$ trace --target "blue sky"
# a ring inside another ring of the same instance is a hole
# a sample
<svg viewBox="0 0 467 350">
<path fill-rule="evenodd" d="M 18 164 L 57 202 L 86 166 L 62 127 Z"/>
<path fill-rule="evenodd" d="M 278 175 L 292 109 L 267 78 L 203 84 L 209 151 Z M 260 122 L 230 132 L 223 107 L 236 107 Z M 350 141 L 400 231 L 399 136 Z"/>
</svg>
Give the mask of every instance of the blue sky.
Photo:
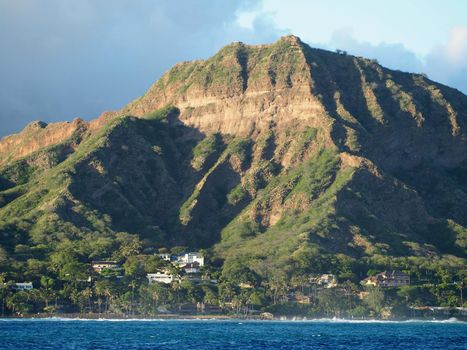
<svg viewBox="0 0 467 350">
<path fill-rule="evenodd" d="M 467 26 L 467 2 L 462 0 L 393 0 L 389 1 L 363 0 L 350 1 L 346 0 L 317 1 L 295 0 L 288 1 L 272 0 L 265 0 L 254 11 L 245 11 L 240 17 L 248 17 L 269 13 L 277 27 L 286 28 L 308 41 L 326 43 L 332 40 L 333 33 L 342 29 L 349 30 L 358 40 L 377 45 L 383 42 L 403 45 L 418 54 L 427 55 L 435 46 L 445 44 L 451 28 L 458 26 Z"/>
<path fill-rule="evenodd" d="M 99 115 L 102 111 L 116 109 L 142 94 L 165 71 L 178 61 L 210 57 L 221 47 L 236 40 L 252 43 L 272 42 L 284 34 L 295 34 L 311 45 L 332 50 L 337 48 L 346 50 L 350 53 L 378 59 L 380 63 L 394 69 L 426 73 L 429 77 L 467 93 L 467 0 L 407 0 L 403 1 L 333 0 L 324 1 L 276 0 L 111 0 L 0 0 L 0 40 L 1 44 L 0 67 L 0 136 L 19 131 L 30 121 L 39 119 L 46 121 L 69 120 L 77 116 L 90 119 Z"/>
</svg>

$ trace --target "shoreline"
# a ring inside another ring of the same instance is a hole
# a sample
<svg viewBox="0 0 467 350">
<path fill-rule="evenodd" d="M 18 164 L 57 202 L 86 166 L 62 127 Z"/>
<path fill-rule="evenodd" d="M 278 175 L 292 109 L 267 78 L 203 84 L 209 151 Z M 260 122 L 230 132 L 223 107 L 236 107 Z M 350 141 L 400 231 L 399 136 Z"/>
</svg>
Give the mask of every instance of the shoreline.
<svg viewBox="0 0 467 350">
<path fill-rule="evenodd" d="M 28 320 L 73 321 L 185 321 L 195 320 L 202 321 L 246 321 L 286 322 L 300 322 L 353 323 L 410 323 L 414 322 L 443 323 L 467 323 L 466 319 L 454 317 L 438 318 L 418 318 L 396 319 L 375 319 L 369 318 L 355 319 L 333 318 L 318 318 L 294 317 L 275 317 L 271 319 L 267 319 L 259 317 L 237 317 L 229 315 L 197 315 L 163 314 L 152 316 L 125 315 L 109 314 L 105 315 L 93 314 L 30 314 L 32 315 L 0 317 L 0 321 L 15 320 Z"/>
</svg>

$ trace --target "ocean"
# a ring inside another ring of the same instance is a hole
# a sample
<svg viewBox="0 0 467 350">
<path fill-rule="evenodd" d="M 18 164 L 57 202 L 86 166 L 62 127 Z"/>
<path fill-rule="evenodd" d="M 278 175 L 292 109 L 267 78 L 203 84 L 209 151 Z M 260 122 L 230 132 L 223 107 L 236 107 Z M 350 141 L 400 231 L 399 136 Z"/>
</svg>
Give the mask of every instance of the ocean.
<svg viewBox="0 0 467 350">
<path fill-rule="evenodd" d="M 417 321 L 395 322 L 324 320 L 308 321 L 261 321 L 225 320 L 76 320 L 54 319 L 0 319 L 0 349 L 192 349 L 376 349 L 380 350 L 389 349 L 441 349 L 446 350 L 467 349 L 467 323 L 454 320 L 442 321 Z"/>
</svg>

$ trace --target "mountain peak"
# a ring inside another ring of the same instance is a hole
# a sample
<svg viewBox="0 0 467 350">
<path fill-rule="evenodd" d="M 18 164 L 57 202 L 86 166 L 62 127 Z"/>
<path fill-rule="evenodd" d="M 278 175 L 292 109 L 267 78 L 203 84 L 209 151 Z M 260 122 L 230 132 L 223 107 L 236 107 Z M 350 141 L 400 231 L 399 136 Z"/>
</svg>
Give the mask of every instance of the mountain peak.
<svg viewBox="0 0 467 350">
<path fill-rule="evenodd" d="M 290 35 L 286 35 L 279 38 L 279 39 L 272 43 L 268 44 L 260 44 L 250 45 L 245 43 L 241 41 L 234 41 L 220 49 L 219 52 L 223 50 L 224 48 L 228 48 L 233 47 L 231 48 L 246 47 L 244 46 L 254 49 L 258 49 L 270 47 L 282 43 L 287 43 L 299 45 L 303 44 L 303 43 L 299 37 L 291 34 Z"/>
<path fill-rule="evenodd" d="M 46 128 L 48 124 L 44 122 L 39 120 L 37 120 L 30 122 L 23 130 L 23 132 L 30 131 L 32 131 Z"/>
<path fill-rule="evenodd" d="M 284 35 L 286 36 L 282 36 L 278 41 L 282 41 L 289 42 L 295 44 L 301 44 L 303 43 L 299 37 L 294 35 Z"/>
</svg>

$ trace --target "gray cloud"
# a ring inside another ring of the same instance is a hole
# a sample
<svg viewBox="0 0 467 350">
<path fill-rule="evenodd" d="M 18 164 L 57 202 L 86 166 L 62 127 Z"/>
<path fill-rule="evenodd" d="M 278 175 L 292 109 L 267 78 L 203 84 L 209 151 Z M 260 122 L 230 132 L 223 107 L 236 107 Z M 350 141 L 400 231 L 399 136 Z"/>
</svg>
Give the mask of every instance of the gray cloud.
<svg viewBox="0 0 467 350">
<path fill-rule="evenodd" d="M 261 11 L 248 28 L 239 26 L 236 20 L 237 13 L 261 8 L 261 0 L 186 0 L 182 3 L 171 0 L 79 0 L 0 0 L 0 41 L 2 49 L 0 56 L 0 137 L 20 130 L 31 120 L 40 119 L 46 121 L 69 120 L 77 116 L 89 119 L 98 116 L 102 111 L 116 109 L 144 93 L 151 84 L 176 62 L 208 57 L 231 41 L 239 40 L 251 43 L 272 42 L 285 33 L 274 23 L 274 15 Z M 413 72 L 423 72 L 433 79 L 467 92 L 467 28 L 454 28 L 445 44 L 437 47 L 422 59 L 401 44 L 383 43 L 376 45 L 359 41 L 353 37 L 350 30 L 344 29 L 335 32 L 328 44 L 310 45 L 330 49 L 340 48 L 354 54 L 377 59 L 382 64 L 390 68 Z"/>
<path fill-rule="evenodd" d="M 19 131 L 29 120 L 40 119 L 45 121 L 68 120 L 78 115 L 88 119 L 96 116 L 105 110 L 116 109 L 140 95 L 166 70 L 178 61 L 209 57 L 229 41 L 240 40 L 248 42 L 266 42 L 276 40 L 278 33 L 266 19 L 256 21 L 253 28 L 242 28 L 236 24 L 236 12 L 258 6 L 258 0 L 227 1 L 187 0 L 182 3 L 168 0 L 150 1 L 115 0 L 111 1 L 97 0 L 20 0 L 0 0 L 0 40 L 2 47 L 0 58 L 0 74 L 2 81 L 0 88 L 0 136 Z"/>
</svg>

